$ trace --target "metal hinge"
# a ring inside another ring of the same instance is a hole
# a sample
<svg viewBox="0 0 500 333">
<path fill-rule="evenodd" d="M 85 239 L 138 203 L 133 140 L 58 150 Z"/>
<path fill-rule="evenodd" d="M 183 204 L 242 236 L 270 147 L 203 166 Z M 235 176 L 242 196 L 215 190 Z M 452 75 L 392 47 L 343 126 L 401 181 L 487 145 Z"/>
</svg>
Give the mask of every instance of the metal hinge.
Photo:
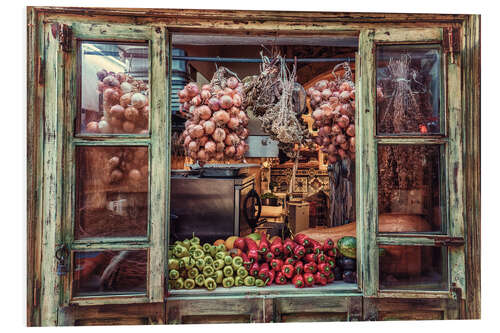
<svg viewBox="0 0 500 333">
<path fill-rule="evenodd" d="M 65 24 L 61 24 L 59 27 L 59 39 L 60 45 L 61 45 L 64 52 L 71 52 L 72 50 L 72 28 Z"/>
<path fill-rule="evenodd" d="M 457 27 L 447 27 L 443 29 L 443 50 L 445 53 L 450 55 L 450 62 L 455 64 L 455 55 L 460 53 L 461 49 L 461 38 L 460 29 Z"/>
</svg>

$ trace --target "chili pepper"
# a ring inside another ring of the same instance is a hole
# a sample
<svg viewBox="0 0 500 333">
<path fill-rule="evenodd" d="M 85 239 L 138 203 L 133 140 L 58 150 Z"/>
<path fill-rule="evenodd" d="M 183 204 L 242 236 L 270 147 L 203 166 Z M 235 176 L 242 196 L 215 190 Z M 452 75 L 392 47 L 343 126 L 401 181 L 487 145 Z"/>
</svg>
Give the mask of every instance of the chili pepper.
<svg viewBox="0 0 500 333">
<path fill-rule="evenodd" d="M 249 271 L 251 267 L 252 264 L 249 260 L 248 256 L 244 253 L 243 254 L 242 252 L 241 257 L 243 260 L 243 266 Z"/>
<path fill-rule="evenodd" d="M 179 277 L 179 278 L 175 280 L 174 287 L 176 289 L 182 289 L 184 285 L 184 279 L 181 277 Z"/>
<path fill-rule="evenodd" d="M 274 254 L 273 253 L 269 251 L 269 253 L 268 251 L 265 255 L 265 259 L 267 262 L 271 262 L 274 258 Z"/>
<path fill-rule="evenodd" d="M 271 244 L 270 248 L 270 252 L 272 252 L 273 253 L 275 257 L 280 256 L 283 252 L 283 246 L 281 238 L 277 237 L 278 238 L 275 238 Z"/>
<path fill-rule="evenodd" d="M 323 248 L 323 249 L 326 253 L 329 249 L 330 250 L 334 248 L 334 243 L 332 239 L 328 238 L 324 241 Z"/>
<path fill-rule="evenodd" d="M 258 275 L 259 271 L 259 266 L 257 262 L 253 263 L 249 271 L 249 274 L 255 277 L 256 276 Z"/>
<path fill-rule="evenodd" d="M 222 270 L 224 267 L 224 261 L 222 259 L 218 259 L 214 261 L 213 266 L 215 270 Z"/>
<path fill-rule="evenodd" d="M 206 256 L 204 257 L 205 265 L 208 266 L 213 266 L 214 261 L 212 257 L 210 256 Z"/>
<path fill-rule="evenodd" d="M 240 237 L 236 239 L 233 246 L 236 248 L 242 250 L 240 251 L 245 251 L 246 249 L 246 244 L 244 238 Z"/>
<path fill-rule="evenodd" d="M 276 259 L 271 260 L 270 265 L 271 269 L 272 269 L 277 272 L 281 271 L 281 269 L 283 265 L 283 261 L 280 259 Z"/>
<path fill-rule="evenodd" d="M 298 234 L 294 237 L 294 241 L 300 245 L 304 247 L 308 247 L 311 243 L 311 239 L 307 236 L 304 234 Z"/>
<path fill-rule="evenodd" d="M 190 269 L 187 274 L 188 274 L 188 277 L 192 279 L 197 278 L 195 277 L 199 275 L 199 270 L 195 267 L 194 267 Z"/>
<path fill-rule="evenodd" d="M 335 248 L 331 249 L 330 249 L 325 253 L 330 257 L 335 258 L 337 254 L 337 249 Z"/>
<path fill-rule="evenodd" d="M 317 257 L 316 263 L 317 262 L 318 264 L 322 263 L 325 263 L 326 261 L 326 255 L 325 257 L 324 253 L 320 253 Z"/>
<path fill-rule="evenodd" d="M 286 258 L 284 264 L 295 265 L 295 264 L 297 260 L 297 259 L 290 257 L 288 258 Z"/>
<path fill-rule="evenodd" d="M 265 286 L 266 282 L 264 280 L 260 279 L 255 279 L 255 286 L 260 287 L 261 287 Z"/>
<path fill-rule="evenodd" d="M 243 286 L 244 284 L 244 278 L 240 276 L 236 276 L 234 279 L 234 284 L 236 287 Z"/>
<path fill-rule="evenodd" d="M 249 275 L 250 276 L 245 277 L 244 282 L 245 286 L 254 286 L 255 284 L 255 279 L 254 277 Z"/>
<path fill-rule="evenodd" d="M 300 274 L 293 276 L 292 282 L 295 286 L 297 288 L 303 288 L 305 285 L 303 276 Z"/>
<path fill-rule="evenodd" d="M 205 261 L 203 257 L 196 259 L 195 262 L 195 266 L 200 270 L 202 270 L 205 265 Z"/>
<path fill-rule="evenodd" d="M 215 276 L 215 280 L 217 284 L 221 284 L 224 276 L 222 270 L 216 270 L 214 276 Z"/>
<path fill-rule="evenodd" d="M 229 277 L 229 276 L 233 276 L 234 272 L 232 266 L 225 266 L 223 269 L 224 276 Z"/>
<path fill-rule="evenodd" d="M 259 272 L 258 273 L 258 277 L 263 280 L 265 280 L 267 276 L 269 271 L 269 267 L 268 263 L 263 263 L 260 268 Z"/>
<path fill-rule="evenodd" d="M 275 278 L 275 276 L 276 272 L 272 270 L 269 270 L 267 274 L 267 280 L 266 285 L 269 286 L 272 284 Z"/>
<path fill-rule="evenodd" d="M 335 279 L 335 274 L 331 271 L 327 276 L 327 283 L 332 283 Z"/>
<path fill-rule="evenodd" d="M 261 238 L 259 246 L 259 253 L 263 255 L 265 255 L 270 249 L 270 245 L 264 232 L 261 234 Z"/>
<path fill-rule="evenodd" d="M 202 247 L 204 252 L 207 253 L 209 253 L 212 246 L 210 243 L 204 243 Z"/>
<path fill-rule="evenodd" d="M 175 259 L 169 259 L 168 262 L 168 268 L 169 270 L 176 269 L 174 270 L 179 270 L 179 260 Z"/>
<path fill-rule="evenodd" d="M 327 284 L 327 280 L 326 276 L 319 271 L 317 272 L 316 272 L 314 276 L 315 282 L 315 284 L 320 285 L 325 285 Z"/>
<path fill-rule="evenodd" d="M 275 283 L 279 285 L 283 285 L 287 283 L 287 279 L 283 272 L 280 271 L 276 273 L 275 279 Z"/>
<path fill-rule="evenodd" d="M 285 256 L 289 256 L 289 255 L 293 254 L 293 250 L 296 245 L 296 243 L 290 239 L 288 238 L 287 238 L 284 243 L 283 246 L 283 251 L 285 255 Z"/>
<path fill-rule="evenodd" d="M 203 287 L 204 285 L 205 278 L 203 274 L 200 274 L 195 277 L 195 282 L 198 286 Z"/>
<path fill-rule="evenodd" d="M 213 275 L 215 271 L 215 270 L 212 266 L 208 266 L 206 265 L 203 269 L 202 274 L 203 272 L 203 274 L 206 278 L 209 277 L 213 276 Z"/>
<path fill-rule="evenodd" d="M 244 278 L 248 275 L 248 271 L 242 266 L 240 266 L 236 271 L 237 276 L 242 277 L 240 278 Z"/>
<path fill-rule="evenodd" d="M 300 245 L 296 245 L 294 249 L 293 250 L 293 254 L 298 258 L 302 258 L 305 254 L 305 250 L 304 246 Z"/>
<path fill-rule="evenodd" d="M 297 262 L 294 267 L 295 273 L 296 274 L 298 275 L 303 273 L 304 267 L 304 265 L 302 261 L 297 261 Z"/>
<path fill-rule="evenodd" d="M 231 256 L 227 255 L 226 255 L 223 260 L 224 260 L 225 265 L 232 265 L 233 260 Z"/>
<path fill-rule="evenodd" d="M 231 276 L 229 276 L 224 278 L 222 283 L 223 287 L 228 288 L 232 287 L 234 286 L 234 282 L 235 282 L 233 277 Z"/>
<path fill-rule="evenodd" d="M 305 273 L 304 276 L 304 281 L 306 286 L 308 287 L 312 287 L 315 281 L 314 276 L 312 273 Z"/>
<path fill-rule="evenodd" d="M 224 243 L 219 244 L 216 248 L 217 248 L 217 252 L 224 252 L 226 251 L 226 247 Z"/>
<path fill-rule="evenodd" d="M 315 262 L 309 262 L 304 265 L 304 272 L 315 274 L 317 270 L 317 266 Z"/>
<path fill-rule="evenodd" d="M 180 276 L 180 274 L 178 270 L 172 269 L 173 270 L 169 270 L 169 277 L 170 279 L 175 280 L 179 278 Z"/>
<path fill-rule="evenodd" d="M 213 278 L 208 278 L 204 280 L 204 285 L 208 290 L 212 290 L 216 289 L 217 285 L 216 280 L 215 282 Z"/>
<path fill-rule="evenodd" d="M 184 281 L 184 288 L 187 289 L 193 289 L 195 286 L 195 281 L 193 279 L 189 278 Z"/>
<path fill-rule="evenodd" d="M 189 254 L 186 248 L 182 246 L 178 245 L 177 245 L 173 248 L 173 252 L 176 257 L 179 258 L 188 256 Z"/>
<path fill-rule="evenodd" d="M 285 276 L 285 277 L 289 279 L 292 278 L 292 277 L 294 273 L 294 266 L 293 266 L 289 264 L 286 264 L 282 266 L 282 272 Z"/>
<path fill-rule="evenodd" d="M 317 267 L 319 272 L 324 273 L 322 274 L 328 275 L 330 271 L 330 266 L 326 263 L 319 263 Z"/>
<path fill-rule="evenodd" d="M 248 253 L 247 254 L 249 259 L 253 262 L 257 262 L 258 260 L 258 256 L 259 254 L 257 245 L 254 240 L 249 238 L 245 238 L 245 242 L 248 249 Z"/>
<path fill-rule="evenodd" d="M 225 251 L 223 252 L 217 252 L 215 256 L 215 259 L 219 260 L 223 260 L 223 262 L 226 256 L 226 252 Z"/>
<path fill-rule="evenodd" d="M 232 258 L 232 266 L 234 270 L 236 270 L 243 265 L 243 261 L 242 257 L 238 256 L 236 256 Z"/>
<path fill-rule="evenodd" d="M 304 258 L 304 259 L 307 263 L 312 262 L 316 262 L 317 258 L 317 254 L 313 253 L 309 253 L 311 254 L 306 254 Z"/>
</svg>

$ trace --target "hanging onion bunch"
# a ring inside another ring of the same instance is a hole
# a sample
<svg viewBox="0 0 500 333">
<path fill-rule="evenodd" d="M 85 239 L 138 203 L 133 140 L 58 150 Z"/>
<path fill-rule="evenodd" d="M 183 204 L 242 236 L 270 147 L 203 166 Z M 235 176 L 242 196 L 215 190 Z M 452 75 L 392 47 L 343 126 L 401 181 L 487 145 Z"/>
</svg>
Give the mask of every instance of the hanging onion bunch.
<svg viewBox="0 0 500 333">
<path fill-rule="evenodd" d="M 334 80 L 320 80 L 312 87 L 308 89 L 307 93 L 310 100 L 310 105 L 313 110 L 312 116 L 314 120 L 313 128 L 318 129 L 318 135 L 315 139 L 322 151 L 328 155 L 328 162 L 332 164 L 339 160 L 349 158 L 354 160 L 355 155 L 355 127 L 354 123 L 355 97 L 355 90 L 350 67 L 346 62 L 335 66 L 332 72 L 334 76 Z M 341 65 L 345 72 L 343 77 L 338 77 L 335 73 Z"/>
<path fill-rule="evenodd" d="M 210 83 L 202 86 L 201 89 L 193 82 L 187 84 L 183 89 L 178 92 L 181 104 L 181 114 L 185 114 L 188 118 L 185 124 L 185 129 L 181 136 L 186 154 L 201 165 L 211 160 L 221 161 L 230 160 L 243 160 L 245 153 L 249 148 L 244 140 L 248 137 L 248 117 L 241 107 L 244 99 L 243 85 L 234 73 L 224 67 L 219 67 Z"/>
<path fill-rule="evenodd" d="M 104 68 L 96 73 L 99 80 L 97 91 L 103 95 L 103 105 L 104 113 L 99 122 L 91 121 L 86 126 L 86 133 L 112 133 L 116 134 L 120 133 L 133 133 L 148 134 L 149 112 L 148 85 L 141 80 L 136 80 L 132 76 L 122 73 L 107 72 Z"/>
<path fill-rule="evenodd" d="M 124 184 L 131 185 L 138 185 L 147 181 L 148 171 L 148 151 L 144 148 L 134 148 L 132 149 L 129 148 L 125 149 L 120 149 L 109 155 L 105 163 L 104 170 L 105 170 L 104 174 L 108 183 L 114 185 Z"/>
</svg>

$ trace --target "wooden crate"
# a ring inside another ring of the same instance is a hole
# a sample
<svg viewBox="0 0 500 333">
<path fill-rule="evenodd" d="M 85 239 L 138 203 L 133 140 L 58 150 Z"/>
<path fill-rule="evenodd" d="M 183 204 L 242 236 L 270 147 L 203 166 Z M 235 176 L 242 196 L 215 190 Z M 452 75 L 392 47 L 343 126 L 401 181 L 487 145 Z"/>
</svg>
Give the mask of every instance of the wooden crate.
<svg viewBox="0 0 500 333">
<path fill-rule="evenodd" d="M 297 233 L 301 231 L 309 228 L 309 203 L 305 202 L 298 203 L 289 203 L 289 227 L 293 233 Z"/>
</svg>

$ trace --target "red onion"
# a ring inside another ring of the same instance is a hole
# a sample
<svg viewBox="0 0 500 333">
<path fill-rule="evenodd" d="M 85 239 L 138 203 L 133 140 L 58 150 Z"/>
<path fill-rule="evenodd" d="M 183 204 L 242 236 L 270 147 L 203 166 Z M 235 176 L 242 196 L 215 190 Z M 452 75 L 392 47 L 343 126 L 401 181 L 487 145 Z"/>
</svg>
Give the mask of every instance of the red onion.
<svg viewBox="0 0 500 333">
<path fill-rule="evenodd" d="M 312 113 L 312 117 L 317 121 L 319 121 L 323 120 L 324 114 L 323 110 L 321 109 L 317 109 Z"/>
<path fill-rule="evenodd" d="M 187 148 L 192 141 L 191 137 L 188 135 L 187 135 L 184 140 L 184 147 L 186 147 Z"/>
<path fill-rule="evenodd" d="M 108 75 L 103 79 L 103 83 L 108 86 L 112 87 L 116 87 L 120 85 L 120 83 L 114 76 L 110 75 Z"/>
<path fill-rule="evenodd" d="M 229 113 L 223 110 L 221 110 L 214 113 L 213 117 L 215 121 L 216 125 L 221 126 L 228 123 L 230 119 L 230 117 Z"/>
<path fill-rule="evenodd" d="M 340 103 L 339 101 L 339 97 L 337 96 L 331 96 L 328 100 L 328 101 L 332 106 L 334 108 Z"/>
<path fill-rule="evenodd" d="M 197 152 L 199 147 L 198 142 L 194 141 L 191 141 L 188 145 L 188 151 L 193 152 Z"/>
<path fill-rule="evenodd" d="M 131 103 L 135 108 L 139 109 L 147 105 L 147 100 L 146 96 L 140 93 L 134 93 L 131 98 Z"/>
<path fill-rule="evenodd" d="M 246 143 L 242 142 L 236 147 L 236 157 L 238 158 L 242 158 L 246 150 L 245 144 Z"/>
<path fill-rule="evenodd" d="M 240 123 L 239 119 L 235 117 L 231 117 L 228 123 L 227 122 L 227 127 L 233 130 L 236 130 L 240 124 Z"/>
<path fill-rule="evenodd" d="M 142 176 L 139 170 L 135 169 L 131 169 L 128 176 L 131 180 L 135 181 L 139 181 L 142 177 Z"/>
<path fill-rule="evenodd" d="M 110 115 L 113 117 L 117 117 L 115 118 L 120 119 L 123 117 L 125 109 L 124 111 L 124 109 L 121 105 L 117 104 L 117 105 L 112 106 L 110 110 Z"/>
<path fill-rule="evenodd" d="M 237 78 L 233 76 L 233 77 L 228 78 L 226 82 L 227 86 L 232 89 L 235 89 L 238 85 L 239 82 Z"/>
<path fill-rule="evenodd" d="M 205 105 L 201 105 L 203 106 L 199 106 L 197 109 L 201 119 L 203 120 L 207 120 L 211 117 L 212 113 L 209 107 Z"/>
<path fill-rule="evenodd" d="M 224 142 L 225 138 L 226 140 L 226 135 L 225 131 L 221 128 L 216 128 L 213 134 L 212 133 L 212 138 L 213 138 L 215 142 Z"/>
<path fill-rule="evenodd" d="M 208 156 L 204 148 L 202 148 L 198 151 L 197 156 L 197 158 L 198 160 L 203 162 L 207 161 L 208 157 Z"/>
<path fill-rule="evenodd" d="M 338 154 L 341 159 L 345 159 L 347 155 L 345 151 L 346 150 L 340 149 L 338 149 Z"/>
<path fill-rule="evenodd" d="M 116 90 L 112 88 L 108 88 L 104 90 L 103 95 L 104 101 L 110 104 L 114 104 L 119 101 L 120 95 L 117 90 Z"/>
<path fill-rule="evenodd" d="M 239 137 L 243 140 L 247 138 L 249 133 L 247 128 L 242 127 L 241 131 L 238 134 Z"/>
<path fill-rule="evenodd" d="M 342 92 L 341 92 L 339 96 L 339 100 L 341 103 L 345 103 L 349 102 L 350 98 L 350 91 L 344 91 Z"/>
<path fill-rule="evenodd" d="M 331 142 L 332 141 L 328 138 L 330 137 L 322 137 L 322 145 L 324 146 L 328 146 Z"/>
<path fill-rule="evenodd" d="M 340 143 L 340 148 L 341 148 L 347 151 L 348 149 L 349 151 L 349 142 L 345 141 L 347 142 L 345 142 L 341 144 Z"/>
<path fill-rule="evenodd" d="M 106 120 L 101 120 L 98 124 L 98 128 L 100 133 L 110 133 L 112 130 L 111 126 L 109 124 Z"/>
<path fill-rule="evenodd" d="M 351 100 L 355 100 L 355 90 L 351 90 L 350 92 L 350 96 Z"/>
<path fill-rule="evenodd" d="M 225 87 L 227 88 L 223 88 L 225 89 L 223 90 L 225 94 L 231 97 L 235 94 L 235 91 L 232 89 L 228 87 Z"/>
<path fill-rule="evenodd" d="M 334 144 L 329 144 L 331 145 L 328 145 L 327 149 L 328 153 L 334 155 L 332 154 L 336 154 L 337 150 Z"/>
<path fill-rule="evenodd" d="M 315 88 L 320 91 L 322 91 L 328 87 L 328 81 L 326 80 L 322 80 L 318 81 L 315 85 Z"/>
<path fill-rule="evenodd" d="M 220 106 L 218 98 L 213 97 L 211 98 L 210 98 L 207 104 L 208 104 L 209 108 L 213 111 L 218 111 L 220 108 Z"/>
<path fill-rule="evenodd" d="M 202 104 L 202 100 L 200 95 L 196 95 L 191 99 L 190 104 L 193 105 L 198 106 Z"/>
<path fill-rule="evenodd" d="M 203 136 L 204 132 L 204 130 L 202 126 L 200 125 L 195 125 L 192 130 L 190 134 L 191 137 L 194 138 L 199 138 Z"/>
<path fill-rule="evenodd" d="M 199 89 L 196 83 L 193 82 L 186 84 L 185 88 L 187 92 L 189 97 L 193 97 L 199 94 Z"/>
<path fill-rule="evenodd" d="M 90 122 L 86 125 L 86 132 L 89 133 L 98 133 L 99 131 L 98 123 L 94 121 Z"/>
<path fill-rule="evenodd" d="M 240 121 L 243 127 L 247 127 L 249 119 L 248 118 L 247 114 L 242 110 L 241 109 L 238 115 L 238 118 Z"/>
<path fill-rule="evenodd" d="M 130 121 L 134 122 L 138 120 L 139 116 L 139 112 L 135 107 L 131 106 L 125 109 L 124 114 L 125 118 Z"/>
<path fill-rule="evenodd" d="M 340 127 L 336 124 L 334 124 L 331 129 L 331 131 L 333 135 L 337 135 L 341 133 L 342 131 Z"/>
<path fill-rule="evenodd" d="M 340 145 L 341 144 L 345 143 L 346 142 L 346 138 L 345 135 L 341 134 L 340 134 L 336 136 L 336 143 Z"/>
<path fill-rule="evenodd" d="M 188 97 L 188 93 L 186 89 L 185 88 L 183 89 L 178 91 L 178 93 L 177 93 L 179 98 L 181 99 L 179 100 L 186 101 Z"/>
<path fill-rule="evenodd" d="M 347 127 L 349 124 L 349 119 L 346 115 L 342 115 L 337 121 L 337 124 L 342 128 L 347 128 Z"/>
<path fill-rule="evenodd" d="M 213 121 L 209 120 L 208 120 L 203 124 L 204 132 L 204 133 L 208 135 L 212 135 L 214 133 L 215 129 L 215 123 Z"/>
<path fill-rule="evenodd" d="M 217 142 L 216 145 L 216 152 L 224 152 L 224 150 L 226 146 L 223 142 Z"/>
<path fill-rule="evenodd" d="M 115 129 L 121 129 L 122 127 L 122 122 L 119 118 L 115 117 L 111 117 L 110 121 L 109 119 L 109 124 Z"/>
<path fill-rule="evenodd" d="M 217 152 L 215 156 L 215 159 L 219 161 L 222 161 L 224 158 L 224 153 L 223 151 L 221 152 Z"/>
<path fill-rule="evenodd" d="M 205 84 L 202 86 L 202 90 L 210 90 L 208 91 L 212 90 L 212 86 L 209 84 Z"/>
<path fill-rule="evenodd" d="M 225 149 L 224 154 L 229 157 L 235 156 L 234 155 L 236 152 L 236 148 L 233 146 L 227 146 Z"/>
<path fill-rule="evenodd" d="M 209 141 L 209 137 L 205 135 L 203 136 L 199 139 L 199 146 L 201 147 L 205 146 L 205 144 Z"/>
<path fill-rule="evenodd" d="M 225 142 L 226 146 L 235 146 L 239 144 L 240 142 L 240 138 L 234 133 L 229 133 L 231 134 L 227 135 L 224 142 Z"/>
<path fill-rule="evenodd" d="M 233 105 L 233 101 L 231 97 L 232 96 L 226 95 L 222 95 L 224 96 L 220 97 L 219 102 L 220 106 L 224 109 L 229 109 Z"/>
<path fill-rule="evenodd" d="M 207 151 L 210 155 L 211 154 L 216 152 L 216 144 L 212 141 L 210 140 L 206 142 L 204 146 L 206 153 Z"/>
<path fill-rule="evenodd" d="M 321 90 L 321 95 L 324 100 L 328 100 L 332 95 L 332 91 L 329 89 L 327 88 L 322 91 Z"/>
<path fill-rule="evenodd" d="M 210 91 L 206 90 L 202 90 L 200 94 L 201 98 L 203 101 L 208 100 L 211 96 L 211 95 Z"/>
<path fill-rule="evenodd" d="M 339 91 L 343 92 L 346 91 L 351 91 L 352 89 L 351 85 L 347 82 L 343 82 L 339 87 Z"/>
<path fill-rule="evenodd" d="M 124 121 L 122 126 L 124 131 L 128 133 L 132 133 L 135 129 L 135 124 L 133 122 L 126 120 L 128 121 Z"/>
<path fill-rule="evenodd" d="M 322 127 L 321 127 L 318 134 L 325 137 L 331 134 L 331 130 L 330 126 L 324 126 Z"/>
<path fill-rule="evenodd" d="M 231 117 L 237 117 L 239 115 L 240 109 L 238 107 L 234 106 L 229 109 L 229 113 Z"/>
<path fill-rule="evenodd" d="M 237 94 L 236 94 L 232 97 L 233 103 L 233 105 L 237 107 L 240 107 L 242 103 L 242 99 L 241 95 Z"/>
<path fill-rule="evenodd" d="M 355 128 L 354 124 L 350 124 L 346 130 L 346 134 L 352 137 L 356 136 L 355 135 Z"/>
</svg>

